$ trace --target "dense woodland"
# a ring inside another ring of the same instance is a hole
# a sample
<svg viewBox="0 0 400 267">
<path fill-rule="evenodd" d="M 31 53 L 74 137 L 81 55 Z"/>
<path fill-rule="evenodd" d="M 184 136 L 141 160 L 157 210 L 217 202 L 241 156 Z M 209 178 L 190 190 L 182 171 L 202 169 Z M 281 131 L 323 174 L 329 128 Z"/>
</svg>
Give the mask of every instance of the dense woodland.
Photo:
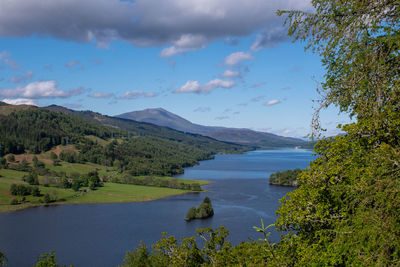
<svg viewBox="0 0 400 267">
<path fill-rule="evenodd" d="M 18 154 L 27 152 L 36 153 L 47 151 L 56 146 L 72 144 L 77 149 L 63 151 L 60 155 L 60 159 L 72 163 L 79 163 L 90 162 L 106 166 L 113 166 L 134 176 L 139 175 L 171 175 L 183 172 L 183 168 L 197 164 L 199 160 L 211 159 L 217 153 L 235 153 L 245 151 L 246 147 L 217 141 L 210 138 L 178 132 L 164 127 L 154 126 L 147 124 L 142 124 L 127 120 L 115 119 L 116 122 L 122 122 L 125 128 L 105 126 L 96 121 L 92 121 L 76 116 L 35 107 L 18 109 L 8 114 L 6 112 L 0 113 L 0 156 L 11 153 Z M 90 112 L 84 112 L 81 114 L 97 114 Z M 7 108 L 3 102 L 2 107 Z"/>
</svg>

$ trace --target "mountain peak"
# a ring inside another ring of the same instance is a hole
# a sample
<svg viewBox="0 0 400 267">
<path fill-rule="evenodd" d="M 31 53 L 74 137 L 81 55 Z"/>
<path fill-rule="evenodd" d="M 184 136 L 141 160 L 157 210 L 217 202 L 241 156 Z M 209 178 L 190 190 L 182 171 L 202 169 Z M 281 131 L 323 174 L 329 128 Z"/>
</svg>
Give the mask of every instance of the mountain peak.
<svg viewBox="0 0 400 267">
<path fill-rule="evenodd" d="M 304 146 L 308 143 L 300 139 L 285 137 L 269 133 L 255 131 L 248 129 L 244 129 L 220 127 L 206 126 L 195 124 L 181 117 L 162 108 L 151 108 L 147 109 L 125 113 L 117 116 L 116 117 L 155 124 L 161 126 L 165 126 L 180 131 L 204 135 L 222 141 L 267 148 L 268 147 L 287 147 Z"/>
</svg>

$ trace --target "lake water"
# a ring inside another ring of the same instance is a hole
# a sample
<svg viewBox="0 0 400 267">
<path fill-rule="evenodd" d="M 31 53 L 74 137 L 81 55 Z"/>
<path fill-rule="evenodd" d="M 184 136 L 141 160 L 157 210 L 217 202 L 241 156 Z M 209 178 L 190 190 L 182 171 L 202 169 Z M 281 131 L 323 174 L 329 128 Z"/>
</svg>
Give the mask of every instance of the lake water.
<svg viewBox="0 0 400 267">
<path fill-rule="evenodd" d="M 149 246 L 161 238 L 161 233 L 166 232 L 178 238 L 194 236 L 196 228 L 225 226 L 230 232 L 229 240 L 234 244 L 251 239 L 261 238 L 260 234 L 254 231 L 253 226 L 259 226 L 261 217 L 266 225 L 274 223 L 276 217 L 275 212 L 279 204 L 279 199 L 293 188 L 268 185 L 268 177 L 272 172 L 298 168 L 305 168 L 313 158 L 311 151 L 305 150 L 267 150 L 249 152 L 242 155 L 217 155 L 214 160 L 204 161 L 197 166 L 185 169 L 185 174 L 176 177 L 211 180 L 213 184 L 203 187 L 210 192 L 181 195 L 150 202 L 117 204 L 65 205 L 33 208 L 15 212 L 0 214 L 0 251 L 4 252 L 8 258 L 8 266 L 32 266 L 40 254 L 55 250 L 59 264 L 73 264 L 77 267 L 100 266 L 116 266 L 122 263 L 126 251 L 134 249 L 141 240 Z M 187 222 L 183 220 L 189 208 L 200 204 L 206 195 L 211 198 L 215 214 L 210 219 Z M 277 242 L 279 234 L 273 231 L 271 238 Z"/>
</svg>

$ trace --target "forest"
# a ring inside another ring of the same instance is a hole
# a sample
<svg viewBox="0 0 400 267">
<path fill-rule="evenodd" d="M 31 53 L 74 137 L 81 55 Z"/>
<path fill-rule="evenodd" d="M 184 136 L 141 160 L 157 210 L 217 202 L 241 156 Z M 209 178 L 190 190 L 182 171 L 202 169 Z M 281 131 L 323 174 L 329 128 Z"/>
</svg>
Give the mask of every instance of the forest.
<svg viewBox="0 0 400 267">
<path fill-rule="evenodd" d="M 133 176 L 142 175 L 171 175 L 182 173 L 185 167 L 196 165 L 200 160 L 211 159 L 218 153 L 236 153 L 245 151 L 250 148 L 244 146 L 220 142 L 210 138 L 188 134 L 157 126 L 151 126 L 127 120 L 114 119 L 118 122 L 122 120 L 124 128 L 101 125 L 98 121 L 90 121 L 81 117 L 34 107 L 18 109 L 14 106 L 7 107 L 3 102 L 0 114 L 0 156 L 11 153 L 15 154 L 30 153 L 36 154 L 47 151 L 59 145 L 73 145 L 77 149 L 63 151 L 60 155 L 61 160 L 72 163 L 82 163 L 89 162 L 101 165 L 117 167 L 121 172 L 127 172 Z M 8 115 L 7 111 L 13 109 Z"/>
</svg>

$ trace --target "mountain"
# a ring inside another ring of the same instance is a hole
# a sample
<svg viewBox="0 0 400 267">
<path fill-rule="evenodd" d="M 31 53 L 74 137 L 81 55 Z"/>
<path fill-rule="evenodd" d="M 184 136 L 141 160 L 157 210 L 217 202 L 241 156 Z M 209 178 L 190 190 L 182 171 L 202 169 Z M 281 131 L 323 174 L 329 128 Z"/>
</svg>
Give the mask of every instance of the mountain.
<svg viewBox="0 0 400 267">
<path fill-rule="evenodd" d="M 123 172 L 125 171 L 132 175 L 172 175 L 183 172 L 184 167 L 196 165 L 201 160 L 212 159 L 214 154 L 221 153 L 240 153 L 252 148 L 240 145 L 218 141 L 209 137 L 193 134 L 188 134 L 168 128 L 146 123 L 111 117 L 90 111 L 75 111 L 54 105 L 46 108 L 24 105 L 17 106 L 0 103 L 0 157 L 10 153 L 15 154 L 40 154 L 56 148 L 62 149 L 59 159 L 73 163 L 84 163 L 89 162 L 106 166 L 112 166 Z M 72 150 L 67 149 L 70 146 Z"/>
<path fill-rule="evenodd" d="M 233 128 L 209 126 L 205 126 L 193 123 L 179 116 L 161 108 L 154 109 L 148 109 L 121 114 L 115 117 L 127 119 L 141 122 L 145 122 L 167 127 L 184 132 L 187 132 L 199 134 L 213 138 L 217 140 L 252 146 L 260 148 L 289 147 L 308 147 L 311 145 L 303 140 L 295 138 L 281 136 L 270 133 L 254 131 L 249 129 Z"/>
<path fill-rule="evenodd" d="M 102 125 L 111 127 L 115 129 L 115 131 L 122 130 L 129 131 L 130 135 L 143 136 L 150 136 L 197 147 L 198 148 L 206 150 L 211 154 L 224 153 L 238 153 L 252 149 L 252 147 L 216 140 L 215 139 L 198 134 L 192 133 L 185 133 L 181 131 L 166 127 L 150 123 L 134 121 L 133 120 L 103 115 L 99 113 L 91 111 L 76 111 L 60 106 L 52 105 L 44 108 L 46 109 L 55 112 L 66 114 L 88 120 Z"/>
</svg>

